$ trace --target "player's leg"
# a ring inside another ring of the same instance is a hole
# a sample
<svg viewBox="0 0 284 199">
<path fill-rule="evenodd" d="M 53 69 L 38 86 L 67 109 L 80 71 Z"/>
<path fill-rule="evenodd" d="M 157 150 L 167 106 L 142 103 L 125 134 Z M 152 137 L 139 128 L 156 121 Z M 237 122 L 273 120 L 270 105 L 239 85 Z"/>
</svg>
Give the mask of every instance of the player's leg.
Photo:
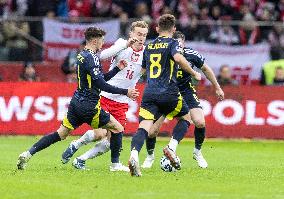
<svg viewBox="0 0 284 199">
<path fill-rule="evenodd" d="M 194 133 L 195 139 L 195 147 L 193 153 L 193 157 L 197 162 L 200 168 L 206 168 L 208 167 L 208 163 L 207 162 L 203 156 L 201 152 L 201 148 L 205 138 L 205 119 L 203 111 L 201 108 L 194 108 L 190 110 L 191 117 L 193 122 L 195 125 Z"/>
<path fill-rule="evenodd" d="M 129 169 L 121 164 L 119 159 L 122 146 L 122 140 L 124 129 L 124 128 L 111 114 L 110 116 L 110 120 L 105 126 L 101 127 L 107 129 L 111 132 L 110 138 L 110 142 L 111 158 L 111 166 L 110 170 L 112 171 L 116 170 L 123 171 L 129 171 Z"/>
<path fill-rule="evenodd" d="M 64 152 L 62 154 L 62 158 L 61 160 L 63 164 L 64 164 L 68 163 L 71 158 L 81 146 L 86 145 L 92 142 L 103 139 L 104 138 L 107 136 L 107 131 L 104 129 L 96 129 L 94 130 L 89 130 L 85 132 L 83 136 L 82 136 L 78 139 L 71 142 Z"/>
<path fill-rule="evenodd" d="M 161 102 L 161 107 L 162 105 L 163 112 L 169 120 L 173 119 L 174 118 L 179 118 L 179 120 L 175 127 L 174 127 L 172 135 L 173 135 L 168 145 L 168 146 L 163 149 L 164 154 L 171 162 L 172 166 L 179 170 L 180 168 L 180 162 L 176 154 L 176 149 L 180 141 L 182 140 L 186 133 L 189 127 L 190 123 L 190 118 L 189 109 L 187 105 L 180 94 L 176 95 L 168 95 L 167 98 L 167 103 Z"/>
<path fill-rule="evenodd" d="M 149 135 L 146 140 L 147 157 L 145 159 L 141 167 L 144 168 L 151 168 L 153 164 L 155 159 L 154 152 L 156 142 L 156 138 L 165 119 L 164 115 L 163 117 L 162 115 L 158 120 L 154 122 L 154 123 L 150 129 Z"/>
<path fill-rule="evenodd" d="M 181 117 L 177 118 L 178 121 L 173 130 L 172 138 L 171 139 L 168 146 L 170 146 L 168 147 L 174 151 L 175 151 L 178 145 L 184 137 L 188 130 L 190 125 L 190 119 L 191 121 L 190 115 L 189 113 L 185 115 Z"/>
<path fill-rule="evenodd" d="M 101 155 L 109 151 L 110 149 L 110 143 L 108 139 L 109 138 L 105 138 L 103 139 L 97 143 L 96 144 L 95 146 L 80 156 L 74 159 L 73 163 L 71 164 L 77 169 L 83 170 L 86 169 L 85 164 L 86 160 L 91 159 L 92 159 Z"/>
<path fill-rule="evenodd" d="M 107 103 L 109 108 L 108 107 L 109 112 L 123 127 L 124 128 L 126 124 L 126 113 L 128 110 L 128 103 L 121 103 L 104 98 L 105 103 Z M 111 148 L 111 153 L 114 154 L 118 154 L 118 157 L 115 162 L 111 160 L 110 171 L 125 171 L 129 172 L 129 168 L 121 163 L 119 159 L 120 153 L 122 150 L 122 139 L 119 139 L 120 142 L 119 145 L 120 146 L 119 153 L 116 153 L 116 150 L 118 150 L 114 147 Z M 122 138 L 124 132 L 122 132 L 121 135 Z M 110 141 L 112 138 L 113 137 L 110 137 Z"/>
<path fill-rule="evenodd" d="M 70 133 L 73 130 L 82 124 L 80 120 L 76 116 L 76 110 L 78 106 L 80 106 L 76 100 L 77 99 L 72 98 L 72 99 L 69 106 L 67 114 L 64 118 L 61 125 L 57 131 L 46 135 L 44 136 L 37 142 L 27 151 L 26 151 L 19 155 L 18 161 L 17 164 L 18 169 L 25 169 L 27 163 L 32 156 L 36 153 L 44 149 L 57 142 L 65 139 Z"/>
<path fill-rule="evenodd" d="M 71 129 L 66 128 L 65 126 L 61 125 L 59 129 L 55 132 L 48 134 L 44 136 L 32 146 L 29 150 L 24 152 L 20 154 L 18 159 L 17 166 L 18 169 L 25 169 L 26 166 L 28 161 L 29 161 L 34 154 L 46 148 L 55 143 L 64 139 L 65 139 L 66 135 L 70 133 Z"/>
<path fill-rule="evenodd" d="M 142 175 L 139 166 L 139 152 L 140 152 L 145 140 L 148 136 L 148 132 L 149 132 L 151 127 L 153 124 L 153 120 L 143 120 L 139 123 L 139 127 L 137 131 L 133 136 L 131 143 L 131 152 L 129 162 L 129 168 L 132 176 L 136 176 L 138 177 Z"/>
<path fill-rule="evenodd" d="M 160 96 L 156 96 L 151 93 L 144 92 L 139 113 L 139 121 L 140 121 L 138 129 L 134 135 L 133 136 L 131 143 L 131 153 L 130 158 L 128 164 L 130 171 L 131 175 L 139 177 L 141 174 L 139 163 L 139 153 L 143 145 L 146 138 L 147 138 L 154 121 L 155 120 L 159 118 L 162 114 L 159 112 L 159 108 L 156 104 L 156 102 L 159 97 Z"/>
</svg>

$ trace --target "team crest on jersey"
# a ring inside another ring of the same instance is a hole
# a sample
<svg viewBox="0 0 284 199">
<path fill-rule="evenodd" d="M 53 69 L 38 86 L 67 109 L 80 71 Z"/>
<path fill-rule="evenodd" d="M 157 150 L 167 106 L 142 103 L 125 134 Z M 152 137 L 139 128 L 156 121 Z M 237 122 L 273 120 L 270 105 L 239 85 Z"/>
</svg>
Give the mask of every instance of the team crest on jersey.
<svg viewBox="0 0 284 199">
<path fill-rule="evenodd" d="M 93 69 L 94 75 L 98 75 L 100 71 L 100 69 L 99 68 L 95 68 Z"/>
<path fill-rule="evenodd" d="M 133 52 L 131 56 L 131 61 L 133 62 L 137 62 L 140 56 L 141 55 L 135 52 Z"/>
</svg>

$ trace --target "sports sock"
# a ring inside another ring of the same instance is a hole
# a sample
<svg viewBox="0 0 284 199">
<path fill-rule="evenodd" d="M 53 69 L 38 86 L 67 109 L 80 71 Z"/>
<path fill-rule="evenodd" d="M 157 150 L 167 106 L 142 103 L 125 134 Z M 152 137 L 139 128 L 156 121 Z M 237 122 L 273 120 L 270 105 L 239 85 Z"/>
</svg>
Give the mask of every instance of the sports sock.
<svg viewBox="0 0 284 199">
<path fill-rule="evenodd" d="M 96 144 L 95 147 L 92 148 L 86 152 L 82 155 L 77 158 L 85 161 L 88 159 L 91 159 L 101 155 L 109 151 L 110 149 L 110 142 L 106 139 L 105 139 L 101 141 Z"/>
<path fill-rule="evenodd" d="M 174 151 L 175 152 L 178 145 L 178 141 L 172 137 L 168 145 L 168 147 Z"/>
<path fill-rule="evenodd" d="M 144 141 L 148 135 L 148 133 L 145 129 L 141 128 L 139 128 L 136 133 L 133 137 L 131 143 L 131 150 L 137 150 L 139 153 L 142 147 L 143 147 Z"/>
<path fill-rule="evenodd" d="M 177 140 L 178 142 L 179 143 L 184 137 L 190 125 L 190 122 L 189 122 L 185 120 L 181 119 L 181 121 L 180 119 L 174 128 L 173 131 L 173 139 Z"/>
<path fill-rule="evenodd" d="M 121 132 L 119 133 L 111 133 L 110 143 L 111 155 L 111 162 L 114 163 L 119 163 L 120 149 L 121 151 L 122 141 L 122 137 L 123 133 Z"/>
<path fill-rule="evenodd" d="M 200 150 L 204 141 L 205 137 L 205 127 L 203 128 L 196 128 L 196 126 L 194 131 L 195 141 L 195 148 L 199 150 Z"/>
<path fill-rule="evenodd" d="M 44 136 L 29 149 L 30 154 L 33 155 L 38 152 L 44 149 L 57 142 L 61 140 L 60 136 L 59 136 L 58 132 L 54 132 Z"/>
<path fill-rule="evenodd" d="M 156 141 L 156 137 L 150 138 L 151 137 L 147 137 L 146 142 L 146 150 L 147 148 L 148 155 L 153 155 L 155 147 Z"/>
<path fill-rule="evenodd" d="M 85 145 L 95 140 L 95 132 L 93 130 L 89 130 L 87 131 L 86 131 L 84 135 L 79 138 L 79 139 L 74 141 L 74 142 L 71 143 L 74 144 L 75 148 L 78 149 L 83 145 Z"/>
</svg>

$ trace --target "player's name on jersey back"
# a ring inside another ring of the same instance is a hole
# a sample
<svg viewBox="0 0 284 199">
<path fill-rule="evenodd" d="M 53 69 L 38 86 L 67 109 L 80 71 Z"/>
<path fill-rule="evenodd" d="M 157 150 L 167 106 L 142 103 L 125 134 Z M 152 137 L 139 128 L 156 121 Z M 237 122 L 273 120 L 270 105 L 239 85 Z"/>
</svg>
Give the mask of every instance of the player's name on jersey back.
<svg viewBox="0 0 284 199">
<path fill-rule="evenodd" d="M 168 47 L 168 43 L 156 43 L 154 44 L 150 43 L 150 45 L 149 43 L 147 47 L 149 47 L 147 48 L 151 50 L 163 48 L 167 48 Z"/>
</svg>

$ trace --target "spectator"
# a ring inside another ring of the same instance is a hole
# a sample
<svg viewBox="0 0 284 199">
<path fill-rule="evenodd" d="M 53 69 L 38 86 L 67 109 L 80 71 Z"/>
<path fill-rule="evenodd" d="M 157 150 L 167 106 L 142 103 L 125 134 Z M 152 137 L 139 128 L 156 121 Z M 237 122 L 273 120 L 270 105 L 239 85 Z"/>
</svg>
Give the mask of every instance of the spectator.
<svg viewBox="0 0 284 199">
<path fill-rule="evenodd" d="M 26 14 L 26 16 L 41 16 L 52 17 L 56 15 L 57 3 L 55 0 L 27 0 L 28 2 L 28 8 Z M 31 36 L 32 36 L 41 41 L 43 41 L 43 29 L 42 22 L 40 21 L 31 21 L 29 22 L 30 32 Z M 32 60 L 42 60 L 42 48 L 36 45 L 32 44 L 30 44 L 29 49 L 29 53 L 31 57 Z"/>
<path fill-rule="evenodd" d="M 79 12 L 79 16 L 82 17 L 91 17 L 91 11 L 92 5 L 91 0 L 68 0 L 69 10 L 77 10 Z"/>
<path fill-rule="evenodd" d="M 39 82 L 40 81 L 40 77 L 37 76 L 35 69 L 35 67 L 32 62 L 26 62 L 24 66 L 23 71 L 20 75 L 19 77 L 19 81 L 37 82 Z"/>
<path fill-rule="evenodd" d="M 222 65 L 219 71 L 219 74 L 217 78 L 220 85 L 224 86 L 229 85 L 236 85 L 238 84 L 233 78 L 232 80 L 231 71 L 228 65 Z"/>
<path fill-rule="evenodd" d="M 56 15 L 59 17 L 68 17 L 69 8 L 68 7 L 68 3 L 67 1 L 69 0 L 58 0 L 58 2 L 56 8 Z"/>
<path fill-rule="evenodd" d="M 64 74 L 66 74 L 67 82 L 72 82 L 77 81 L 76 76 L 76 59 L 77 55 L 80 51 L 84 49 L 86 42 L 85 44 L 85 40 L 84 42 L 82 42 L 78 49 L 71 50 L 68 54 L 66 58 L 64 60 L 63 65 L 62 63 L 61 68 Z"/>
<path fill-rule="evenodd" d="M 125 16 L 122 16 L 126 18 L 130 18 L 134 17 L 135 6 L 133 2 L 132 4 L 132 0 L 113 0 L 113 4 L 117 6 L 119 10 L 120 8 L 121 10 Z"/>
<path fill-rule="evenodd" d="M 4 0 L 0 0 L 0 15 L 4 17 L 7 17 L 9 13 L 9 8 L 8 1 Z"/>
<path fill-rule="evenodd" d="M 148 23 L 152 22 L 151 21 L 151 17 L 150 17 L 148 8 L 146 3 L 144 2 L 138 2 L 140 3 L 136 4 L 135 13 L 135 17 L 145 21 Z"/>
<path fill-rule="evenodd" d="M 198 29 L 197 40 L 200 41 L 209 41 L 209 39 L 208 35 L 210 35 L 212 27 L 211 26 L 211 25 L 204 24 L 200 24 L 199 26 L 198 24 Z M 204 20 L 211 21 L 210 17 L 209 16 L 209 10 L 208 6 L 204 1 L 203 7 L 200 7 L 200 14 L 199 18 L 200 20 Z"/>
<path fill-rule="evenodd" d="M 10 49 L 9 50 L 8 57 L 9 61 L 26 61 L 28 52 L 28 41 L 22 36 L 29 34 L 30 30 L 28 24 L 24 22 L 23 23 L 19 22 L 12 21 L 3 23 L 3 32 L 5 36 L 6 47 Z"/>
<path fill-rule="evenodd" d="M 243 18 L 243 22 L 241 26 L 239 28 L 240 39 L 240 43 L 243 45 L 250 45 L 254 44 L 258 42 L 260 38 L 260 31 L 253 16 L 249 13 L 250 14 L 246 14 Z"/>
<path fill-rule="evenodd" d="M 97 0 L 93 3 L 92 10 L 92 16 L 95 17 L 111 17 L 112 15 L 112 0 Z"/>
<path fill-rule="evenodd" d="M 10 3 L 10 11 L 9 15 L 22 16 L 24 16 L 26 14 L 28 7 L 27 0 L 12 0 Z"/>
<path fill-rule="evenodd" d="M 237 34 L 235 33 L 234 29 L 230 26 L 224 25 L 226 26 L 219 26 L 212 31 L 209 37 L 212 42 L 224 44 L 230 45 L 234 44 L 238 44 L 239 43 L 239 39 Z"/>
<path fill-rule="evenodd" d="M 53 12 L 54 14 L 55 15 L 57 7 L 57 2 L 54 0 L 28 0 L 28 7 L 26 15 L 29 16 L 46 16 L 49 14 L 47 13 Z"/>
<path fill-rule="evenodd" d="M 69 22 L 72 23 L 80 23 L 80 15 L 79 11 L 75 10 L 71 10 L 71 12 L 70 10 L 68 14 L 69 18 Z"/>
<path fill-rule="evenodd" d="M 276 67 L 274 80 L 273 81 L 273 85 L 284 86 L 284 68 L 283 68 L 279 66 L 277 67 Z"/>
<path fill-rule="evenodd" d="M 219 5 L 214 5 L 213 7 L 212 5 L 210 16 L 211 14 L 211 18 L 216 21 L 220 20 L 221 14 L 221 9 Z"/>
</svg>

